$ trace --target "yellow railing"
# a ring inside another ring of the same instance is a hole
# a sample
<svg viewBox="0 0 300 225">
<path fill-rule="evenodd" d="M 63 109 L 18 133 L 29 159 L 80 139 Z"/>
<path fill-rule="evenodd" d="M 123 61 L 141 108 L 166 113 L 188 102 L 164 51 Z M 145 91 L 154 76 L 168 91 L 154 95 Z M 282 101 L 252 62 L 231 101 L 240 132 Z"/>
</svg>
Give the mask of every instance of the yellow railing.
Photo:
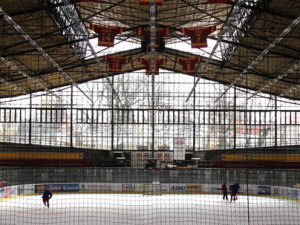
<svg viewBox="0 0 300 225">
<path fill-rule="evenodd" d="M 52 159 L 83 159 L 83 153 L 60 153 L 54 152 L 56 153 L 48 152 L 44 152 L 46 153 L 40 152 L 1 152 L 0 155 L 0 160 L 9 159 Z"/>
<path fill-rule="evenodd" d="M 300 154 L 257 154 L 248 154 L 250 155 L 242 154 L 222 154 L 222 160 L 225 161 L 273 161 L 296 162 L 300 162 Z"/>
</svg>

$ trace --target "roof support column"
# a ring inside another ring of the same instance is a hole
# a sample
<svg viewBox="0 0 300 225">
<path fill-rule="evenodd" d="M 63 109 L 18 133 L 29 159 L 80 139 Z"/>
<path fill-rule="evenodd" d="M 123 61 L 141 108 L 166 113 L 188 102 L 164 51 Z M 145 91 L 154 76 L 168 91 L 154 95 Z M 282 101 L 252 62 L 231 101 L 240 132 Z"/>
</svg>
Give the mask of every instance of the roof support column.
<svg viewBox="0 0 300 225">
<path fill-rule="evenodd" d="M 151 81 L 152 89 L 152 105 L 151 116 L 152 134 L 152 139 L 151 144 L 152 156 L 154 159 L 154 155 L 155 135 L 155 52 L 156 32 L 156 0 L 150 0 L 150 36 L 151 56 L 151 73 L 152 83 Z"/>
</svg>

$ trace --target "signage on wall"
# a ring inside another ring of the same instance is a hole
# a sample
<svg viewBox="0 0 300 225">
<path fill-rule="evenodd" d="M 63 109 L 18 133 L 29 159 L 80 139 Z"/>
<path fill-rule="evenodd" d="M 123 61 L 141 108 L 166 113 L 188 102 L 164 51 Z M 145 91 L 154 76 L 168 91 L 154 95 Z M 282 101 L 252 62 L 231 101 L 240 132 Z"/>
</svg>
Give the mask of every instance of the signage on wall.
<svg viewBox="0 0 300 225">
<path fill-rule="evenodd" d="M 183 138 L 174 138 L 174 160 L 185 160 L 185 139 Z"/>
<path fill-rule="evenodd" d="M 171 152 L 155 152 L 154 154 L 154 158 L 158 161 L 172 161 L 173 159 L 173 153 Z M 133 161 L 147 161 L 149 157 L 150 159 L 151 157 L 151 153 L 149 152 L 134 152 L 132 153 L 133 159 Z"/>
</svg>

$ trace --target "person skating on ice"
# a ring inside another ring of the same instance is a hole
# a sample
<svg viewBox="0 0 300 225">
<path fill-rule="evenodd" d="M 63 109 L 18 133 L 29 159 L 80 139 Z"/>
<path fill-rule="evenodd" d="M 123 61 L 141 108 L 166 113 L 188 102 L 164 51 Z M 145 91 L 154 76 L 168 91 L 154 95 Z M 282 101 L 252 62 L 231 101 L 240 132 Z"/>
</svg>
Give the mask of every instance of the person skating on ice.
<svg viewBox="0 0 300 225">
<path fill-rule="evenodd" d="M 224 199 L 228 200 L 228 195 L 227 192 L 228 194 L 227 190 L 227 186 L 225 180 L 222 185 L 223 200 L 226 200 Z"/>
<path fill-rule="evenodd" d="M 48 207 L 49 209 L 49 201 L 52 197 L 52 194 L 48 188 L 46 187 L 45 191 L 44 192 L 42 197 L 44 205 Z"/>
<path fill-rule="evenodd" d="M 234 181 L 232 185 L 230 186 L 231 196 L 231 202 L 232 200 L 235 201 L 237 200 L 237 196 L 238 192 L 240 189 L 240 187 L 238 183 L 236 182 L 238 181 Z"/>
</svg>

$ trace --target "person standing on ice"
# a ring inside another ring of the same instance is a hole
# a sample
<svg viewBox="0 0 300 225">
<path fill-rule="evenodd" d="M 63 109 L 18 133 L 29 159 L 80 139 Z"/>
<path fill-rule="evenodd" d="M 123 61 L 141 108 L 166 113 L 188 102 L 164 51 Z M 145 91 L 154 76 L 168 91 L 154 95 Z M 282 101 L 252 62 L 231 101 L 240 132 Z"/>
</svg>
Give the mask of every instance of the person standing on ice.
<svg viewBox="0 0 300 225">
<path fill-rule="evenodd" d="M 44 205 L 48 207 L 49 209 L 49 201 L 52 197 L 52 194 L 48 188 L 46 187 L 45 191 L 44 192 L 42 197 Z"/>
<path fill-rule="evenodd" d="M 232 200 L 236 201 L 237 200 L 237 196 L 239 189 L 240 191 L 240 185 L 236 182 L 238 181 L 234 181 L 232 185 L 230 186 L 231 196 L 231 202 Z"/>
<path fill-rule="evenodd" d="M 227 186 L 225 180 L 222 185 L 223 200 L 225 200 L 225 197 L 227 201 L 228 199 L 227 190 Z"/>
</svg>

